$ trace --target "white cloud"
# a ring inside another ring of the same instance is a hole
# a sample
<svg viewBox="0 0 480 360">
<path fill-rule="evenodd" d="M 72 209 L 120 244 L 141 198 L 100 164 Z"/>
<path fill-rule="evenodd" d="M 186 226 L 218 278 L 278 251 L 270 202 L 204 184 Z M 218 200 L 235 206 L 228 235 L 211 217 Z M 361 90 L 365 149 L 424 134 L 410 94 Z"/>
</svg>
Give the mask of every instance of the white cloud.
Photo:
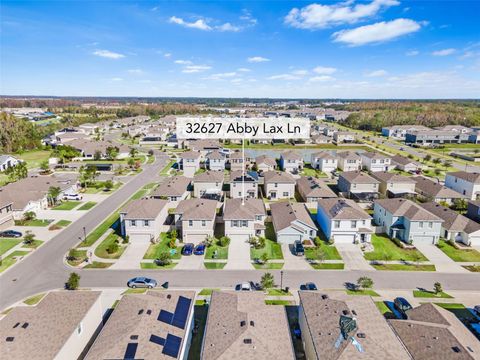
<svg viewBox="0 0 480 360">
<path fill-rule="evenodd" d="M 271 60 L 269 59 L 264 57 L 258 56 L 253 56 L 255 57 L 251 57 L 247 58 L 247 61 L 251 63 L 256 63 L 267 62 Z"/>
<path fill-rule="evenodd" d="M 237 32 L 242 30 L 242 27 L 233 25 L 231 23 L 227 22 L 222 25 L 216 26 L 215 28 L 223 32 Z"/>
<path fill-rule="evenodd" d="M 313 82 L 322 82 L 331 81 L 335 80 L 335 78 L 327 75 L 324 75 L 320 76 L 316 76 L 309 79 L 308 81 Z"/>
<path fill-rule="evenodd" d="M 301 78 L 302 77 L 292 74 L 280 74 L 278 75 L 274 75 L 267 78 L 269 80 L 288 80 L 286 81 L 295 80 L 300 80 Z"/>
<path fill-rule="evenodd" d="M 175 60 L 174 62 L 175 64 L 186 65 L 191 65 L 192 63 L 191 61 L 187 60 L 183 60 L 179 59 L 181 60 Z"/>
<path fill-rule="evenodd" d="M 381 69 L 373 71 L 372 71 L 365 74 L 365 76 L 370 77 L 383 77 L 387 75 L 389 73 L 385 70 Z"/>
<path fill-rule="evenodd" d="M 117 59 L 124 58 L 125 56 L 125 55 L 107 50 L 97 50 L 93 52 L 94 55 L 105 58 L 113 59 Z"/>
<path fill-rule="evenodd" d="M 237 71 L 240 72 L 250 72 L 251 70 L 247 68 L 238 68 Z"/>
<path fill-rule="evenodd" d="M 211 69 L 211 66 L 205 65 L 188 65 L 181 71 L 184 73 L 197 73 L 206 71 Z"/>
<path fill-rule="evenodd" d="M 332 67 L 331 67 L 318 66 L 314 68 L 313 71 L 318 74 L 330 75 L 336 72 L 337 70 L 336 68 Z"/>
<path fill-rule="evenodd" d="M 308 71 L 307 70 L 299 69 L 300 70 L 296 70 L 292 71 L 292 74 L 300 76 L 304 76 L 308 74 Z"/>
<path fill-rule="evenodd" d="M 335 42 L 341 42 L 351 46 L 359 46 L 367 44 L 383 42 L 397 38 L 404 35 L 418 31 L 422 26 L 418 23 L 409 19 L 400 18 L 398 19 L 386 22 L 385 21 L 352 29 L 335 32 L 332 36 Z"/>
<path fill-rule="evenodd" d="M 109 80 L 117 82 L 119 81 L 123 81 L 123 78 L 118 77 L 114 77 Z"/>
<path fill-rule="evenodd" d="M 238 75 L 236 72 L 227 72 L 223 73 L 219 73 L 213 74 L 203 79 L 208 80 L 222 80 L 222 79 L 234 77 Z"/>
<path fill-rule="evenodd" d="M 399 1 L 395 0 L 374 0 L 366 4 L 357 4 L 353 5 L 354 1 L 351 0 L 331 5 L 315 4 L 311 4 L 300 9 L 294 7 L 284 19 L 285 23 L 297 28 L 308 29 L 319 29 L 342 24 L 349 24 L 357 22 L 361 20 L 365 20 L 376 15 L 381 10 L 393 6 L 400 5 Z"/>
<path fill-rule="evenodd" d="M 173 55 L 170 53 L 165 53 L 163 56 L 166 58 L 169 58 Z"/>
<path fill-rule="evenodd" d="M 417 50 L 412 50 L 408 51 L 404 54 L 407 56 L 415 56 L 419 55 L 420 52 Z"/>
<path fill-rule="evenodd" d="M 448 49 L 444 49 L 432 52 L 432 55 L 435 56 L 446 56 L 454 54 L 456 51 L 456 49 L 452 48 L 446 48 Z"/>
<path fill-rule="evenodd" d="M 241 18 L 240 19 L 249 23 L 251 27 L 257 24 L 257 19 L 253 18 L 252 14 L 247 9 L 243 9 L 242 11 L 243 15 L 239 17 Z"/>
<path fill-rule="evenodd" d="M 199 19 L 193 22 L 188 22 L 183 19 L 175 16 L 171 16 L 168 22 L 176 24 L 189 28 L 193 28 L 205 31 L 209 31 L 212 30 L 212 27 L 208 25 L 204 19 Z"/>
<path fill-rule="evenodd" d="M 144 74 L 144 71 L 141 69 L 130 69 L 129 68 L 128 73 L 133 74 L 139 75 Z"/>
</svg>

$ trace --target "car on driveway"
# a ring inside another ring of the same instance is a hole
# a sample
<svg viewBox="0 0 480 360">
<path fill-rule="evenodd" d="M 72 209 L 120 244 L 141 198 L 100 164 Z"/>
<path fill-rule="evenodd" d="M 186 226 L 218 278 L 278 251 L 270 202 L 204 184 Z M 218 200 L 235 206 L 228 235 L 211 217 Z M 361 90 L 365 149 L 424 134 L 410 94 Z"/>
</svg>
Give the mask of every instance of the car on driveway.
<svg viewBox="0 0 480 360">
<path fill-rule="evenodd" d="M 188 256 L 193 254 L 194 248 L 194 244 L 190 243 L 188 243 L 184 245 L 181 252 L 182 255 L 186 255 Z"/>
<path fill-rule="evenodd" d="M 13 230 L 6 230 L 1 232 L 0 233 L 0 237 L 17 238 L 19 238 L 23 236 L 23 235 L 21 232 Z"/>
<path fill-rule="evenodd" d="M 311 282 L 307 282 L 307 283 L 300 286 L 300 290 L 304 290 L 313 291 L 317 290 L 317 287 L 315 283 Z"/>
<path fill-rule="evenodd" d="M 197 244 L 199 245 L 195 246 L 194 251 L 194 255 L 203 255 L 205 254 L 205 250 L 206 246 L 205 244 Z"/>
<path fill-rule="evenodd" d="M 303 256 L 304 254 L 304 247 L 300 240 L 298 240 L 294 242 L 293 247 L 293 254 L 297 256 Z"/>
<path fill-rule="evenodd" d="M 406 318 L 406 311 L 411 309 L 413 308 L 412 306 L 405 298 L 401 297 L 398 297 L 394 299 L 394 305 L 395 309 L 399 311 L 402 315 L 402 316 Z"/>
<path fill-rule="evenodd" d="M 78 200 L 76 201 L 82 200 L 82 196 L 78 194 L 65 194 L 63 197 L 64 200 Z"/>
<path fill-rule="evenodd" d="M 127 282 L 127 286 L 130 288 L 147 288 L 151 289 L 157 286 L 157 282 L 156 280 L 144 277 L 136 277 L 131 279 Z"/>
</svg>

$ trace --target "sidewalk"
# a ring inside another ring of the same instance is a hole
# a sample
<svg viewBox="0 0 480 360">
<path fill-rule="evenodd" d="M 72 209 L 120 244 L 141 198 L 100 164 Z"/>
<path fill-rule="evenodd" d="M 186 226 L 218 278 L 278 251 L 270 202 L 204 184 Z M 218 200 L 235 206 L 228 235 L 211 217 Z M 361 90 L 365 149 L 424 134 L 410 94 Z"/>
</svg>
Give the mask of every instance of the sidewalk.
<svg viewBox="0 0 480 360">
<path fill-rule="evenodd" d="M 469 273 L 469 271 L 464 268 L 460 265 L 456 263 L 444 253 L 436 246 L 432 244 L 415 244 L 416 248 L 425 255 L 430 262 L 435 265 L 437 272 L 454 273 Z"/>
</svg>

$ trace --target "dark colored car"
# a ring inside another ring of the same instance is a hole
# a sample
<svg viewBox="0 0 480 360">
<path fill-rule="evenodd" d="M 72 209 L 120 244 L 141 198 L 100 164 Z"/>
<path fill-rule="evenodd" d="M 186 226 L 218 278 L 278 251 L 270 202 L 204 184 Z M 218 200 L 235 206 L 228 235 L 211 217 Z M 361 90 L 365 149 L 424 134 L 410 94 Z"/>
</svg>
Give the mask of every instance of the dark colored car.
<svg viewBox="0 0 480 360">
<path fill-rule="evenodd" d="M 205 248 L 206 248 L 205 244 L 197 244 L 199 245 L 195 246 L 194 251 L 194 255 L 204 255 L 205 253 Z"/>
<path fill-rule="evenodd" d="M 23 236 L 23 235 L 21 232 L 13 230 L 8 230 L 0 232 L 0 237 L 17 238 L 19 238 Z"/>
<path fill-rule="evenodd" d="M 316 284 L 311 282 L 307 282 L 306 284 L 300 286 L 300 290 L 306 290 L 313 291 L 317 290 L 317 288 Z"/>
<path fill-rule="evenodd" d="M 194 244 L 190 243 L 188 243 L 184 245 L 181 252 L 183 254 L 181 255 L 186 255 L 188 256 L 193 254 L 194 248 Z"/>
<path fill-rule="evenodd" d="M 304 254 L 304 247 L 301 242 L 297 240 L 294 244 L 293 247 L 293 251 L 294 255 L 299 256 L 303 256 Z"/>
<path fill-rule="evenodd" d="M 136 277 L 131 279 L 127 282 L 127 286 L 131 288 L 153 288 L 157 286 L 157 282 L 156 280 L 144 277 Z"/>
<path fill-rule="evenodd" d="M 413 308 L 411 305 L 405 298 L 401 297 L 398 297 L 394 299 L 394 306 L 402 315 L 406 317 L 406 311 L 411 309 Z"/>
</svg>

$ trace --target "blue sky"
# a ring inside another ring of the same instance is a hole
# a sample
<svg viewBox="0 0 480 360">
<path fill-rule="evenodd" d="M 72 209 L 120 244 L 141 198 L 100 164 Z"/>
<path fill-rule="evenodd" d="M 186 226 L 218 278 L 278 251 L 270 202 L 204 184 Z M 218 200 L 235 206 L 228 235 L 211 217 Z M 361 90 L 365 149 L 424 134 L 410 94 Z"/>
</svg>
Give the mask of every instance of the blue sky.
<svg viewBox="0 0 480 360">
<path fill-rule="evenodd" d="M 416 1 L 382 0 L 333 2 L 245 1 L 136 1 L 5 1 L 1 2 L 1 95 L 142 96 L 256 97 L 358 98 L 478 98 L 480 93 L 480 33 L 477 21 L 480 13 L 480 1 Z"/>
</svg>

